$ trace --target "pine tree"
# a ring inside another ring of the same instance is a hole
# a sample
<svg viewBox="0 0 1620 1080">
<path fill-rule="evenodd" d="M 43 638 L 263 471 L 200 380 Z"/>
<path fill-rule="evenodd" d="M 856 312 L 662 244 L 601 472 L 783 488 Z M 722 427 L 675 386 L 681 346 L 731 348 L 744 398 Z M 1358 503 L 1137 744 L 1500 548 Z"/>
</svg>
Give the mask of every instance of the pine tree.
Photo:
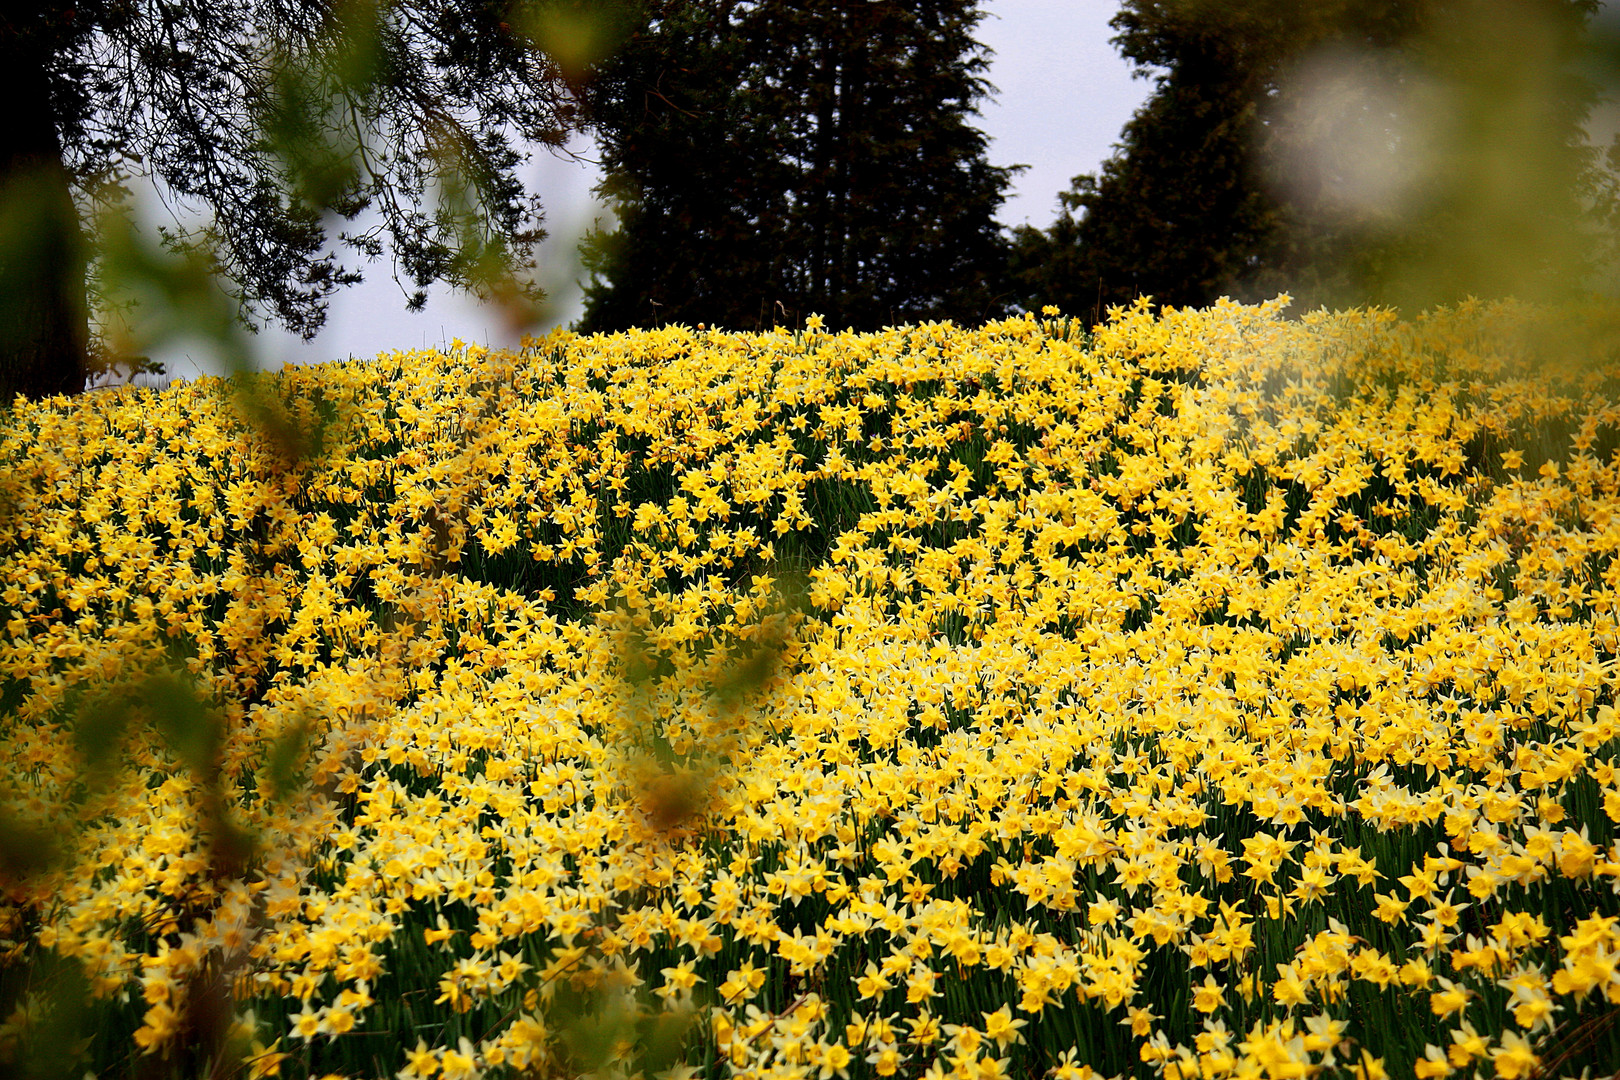
<svg viewBox="0 0 1620 1080">
<path fill-rule="evenodd" d="M 1144 295 L 1173 306 L 1204 305 L 1225 294 L 1250 300 L 1288 290 L 1305 306 L 1371 302 L 1418 308 L 1474 295 L 1558 296 L 1591 281 L 1599 222 L 1613 210 L 1601 164 L 1582 134 L 1598 90 L 1573 72 L 1595 4 L 1588 0 L 1336 0 L 1306 5 L 1277 0 L 1126 0 L 1114 22 L 1120 51 L 1157 86 L 1098 175 L 1076 177 L 1053 227 L 1016 234 L 1012 264 L 1024 304 L 1054 303 L 1085 314 Z"/>
<path fill-rule="evenodd" d="M 971 36 L 981 15 L 976 0 L 935 0 L 905 4 L 859 0 L 663 0 L 646 5 L 642 25 L 593 81 L 589 113 L 602 147 L 606 193 L 620 222 L 587 256 L 594 275 L 583 326 L 592 330 L 671 321 L 750 327 L 797 321 L 814 311 L 836 326 L 874 327 L 896 321 L 944 318 L 975 322 L 998 310 L 1005 252 L 995 217 L 1011 173 L 986 162 L 986 138 L 971 122 L 985 93 L 986 51 Z"/>
</svg>

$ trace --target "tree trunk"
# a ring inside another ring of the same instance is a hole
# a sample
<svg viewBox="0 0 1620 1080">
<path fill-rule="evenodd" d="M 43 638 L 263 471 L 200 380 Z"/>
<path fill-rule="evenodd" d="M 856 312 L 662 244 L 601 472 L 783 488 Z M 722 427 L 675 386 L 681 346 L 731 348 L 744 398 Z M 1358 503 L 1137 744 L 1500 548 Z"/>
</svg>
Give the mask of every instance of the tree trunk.
<svg viewBox="0 0 1620 1080">
<path fill-rule="evenodd" d="M 88 319 L 86 242 L 73 200 L 51 102 L 43 49 L 14 19 L 0 20 L 0 97 L 12 118 L 12 134 L 0 141 L 0 408 L 8 407 L 17 393 L 32 397 L 77 393 L 83 390 L 87 371 Z"/>
</svg>

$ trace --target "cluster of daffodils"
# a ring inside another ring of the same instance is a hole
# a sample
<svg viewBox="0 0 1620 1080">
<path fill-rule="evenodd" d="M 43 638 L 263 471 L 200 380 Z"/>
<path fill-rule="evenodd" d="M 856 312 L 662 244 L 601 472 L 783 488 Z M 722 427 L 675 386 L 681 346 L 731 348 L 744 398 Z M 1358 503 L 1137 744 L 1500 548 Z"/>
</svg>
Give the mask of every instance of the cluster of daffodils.
<svg viewBox="0 0 1620 1080">
<path fill-rule="evenodd" d="M 251 1075 L 443 1077 L 639 1073 L 766 1080 L 1381 1076 L 1530 1078 L 1620 1068 L 1620 786 L 1615 699 L 1620 531 L 1620 370 L 1590 317 L 1474 304 L 1405 324 L 1380 311 L 1283 319 L 1280 307 L 1222 304 L 1205 311 L 1120 310 L 1089 334 L 1051 312 L 984 325 L 732 334 L 676 327 L 609 336 L 556 335 L 512 354 L 455 346 L 239 380 L 17 405 L 0 434 L 0 888 L 0 1062 L 36 1054 L 59 1006 L 44 972 L 80 971 L 103 1020 L 83 1048 L 87 1067 L 112 1076 L 231 1048 Z M 53 837 L 52 858 L 27 859 L 17 837 Z"/>
</svg>

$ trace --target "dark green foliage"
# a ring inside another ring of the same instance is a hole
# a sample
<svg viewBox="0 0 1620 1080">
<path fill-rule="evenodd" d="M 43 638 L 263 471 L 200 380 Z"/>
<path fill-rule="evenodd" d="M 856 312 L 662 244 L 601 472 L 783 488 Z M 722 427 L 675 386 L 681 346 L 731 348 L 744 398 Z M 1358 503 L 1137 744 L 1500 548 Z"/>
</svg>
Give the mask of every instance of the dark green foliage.
<svg viewBox="0 0 1620 1080">
<path fill-rule="evenodd" d="M 587 294 L 586 330 L 607 330 L 668 322 L 750 328 L 795 322 L 816 311 L 832 326 L 870 328 L 907 320 L 978 321 L 1002 308 L 1003 243 L 994 219 L 1011 171 L 987 164 L 985 136 L 970 122 L 985 93 L 986 52 L 971 36 L 981 16 L 977 0 L 937 0 L 908 4 L 829 0 L 792 4 L 773 0 L 648 0 L 637 30 L 596 79 L 588 99 L 607 174 L 602 188 L 621 220 L 616 233 L 597 237 L 586 261 L 595 278 Z"/>
<path fill-rule="evenodd" d="M 1599 97 L 1597 84 L 1577 74 L 1595 4 L 1585 0 L 1429 0 L 1415 4 L 1354 0 L 1305 5 L 1269 0 L 1127 0 L 1113 22 L 1119 49 L 1157 89 L 1124 129 L 1119 149 L 1097 175 L 1076 176 L 1057 221 L 1045 231 L 1025 227 L 1015 235 L 1013 267 L 1025 305 L 1053 304 L 1092 317 L 1143 294 L 1174 306 L 1203 306 L 1225 294 L 1250 301 L 1288 291 L 1305 307 L 1379 303 L 1415 309 L 1475 296 L 1551 297 L 1590 287 L 1601 253 L 1601 229 L 1613 211 L 1612 189 L 1582 129 Z"/>
</svg>

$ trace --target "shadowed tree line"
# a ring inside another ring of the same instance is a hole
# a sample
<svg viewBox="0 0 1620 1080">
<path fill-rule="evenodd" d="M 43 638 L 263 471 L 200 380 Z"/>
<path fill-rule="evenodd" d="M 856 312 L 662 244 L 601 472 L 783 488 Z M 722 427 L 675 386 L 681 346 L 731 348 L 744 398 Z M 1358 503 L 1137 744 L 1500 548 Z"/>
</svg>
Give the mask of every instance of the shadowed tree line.
<svg viewBox="0 0 1620 1080">
<path fill-rule="evenodd" d="M 598 140 L 615 221 L 584 244 L 588 331 L 681 321 L 753 329 L 820 314 L 835 327 L 949 318 L 965 323 L 1049 304 L 1092 319 L 1143 294 L 1179 307 L 1290 291 L 1303 306 L 1381 303 L 1415 309 L 1472 295 L 1558 298 L 1600 290 L 1612 275 L 1616 160 L 1589 143 L 1587 129 L 1620 52 L 1594 25 L 1596 0 L 1326 0 L 1124 0 L 1113 23 L 1120 52 L 1156 86 L 1097 175 L 1077 176 L 1051 226 L 1003 232 L 994 219 L 1015 168 L 990 165 L 976 110 L 990 92 L 981 0 L 475 0 L 83 0 L 58 0 L 0 13 L 0 70 L 18 121 L 0 156 L 0 397 L 74 392 L 109 366 L 129 373 L 162 340 L 201 333 L 228 367 L 251 366 L 244 332 L 272 321 L 310 339 L 321 327 L 331 297 L 381 259 L 414 309 L 437 281 L 501 302 L 518 326 L 537 319 L 534 247 L 544 235 L 541 199 L 519 177 L 526 155 L 587 131 Z M 173 220 L 139 229 L 132 196 L 150 185 L 176 204 Z"/>
</svg>

